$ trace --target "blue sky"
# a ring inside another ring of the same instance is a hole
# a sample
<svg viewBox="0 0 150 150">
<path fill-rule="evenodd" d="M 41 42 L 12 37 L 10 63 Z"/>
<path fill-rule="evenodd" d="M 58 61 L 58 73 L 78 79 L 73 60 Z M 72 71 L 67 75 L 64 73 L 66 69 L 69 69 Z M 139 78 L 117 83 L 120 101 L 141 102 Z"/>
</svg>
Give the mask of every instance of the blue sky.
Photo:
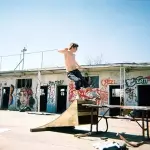
<svg viewBox="0 0 150 150">
<path fill-rule="evenodd" d="M 146 0 L 76 0 L 70 1 L 72 0 L 0 0 L 0 55 L 5 55 L 18 54 L 25 45 L 29 52 L 58 49 L 66 47 L 71 42 L 77 42 L 79 45 L 79 50 L 76 57 L 79 63 L 83 64 L 87 63 L 87 59 L 95 60 L 97 57 L 102 55 L 102 62 L 116 63 L 117 62 L 149 62 L 150 52 L 150 1 Z M 63 56 L 55 51 L 44 53 L 44 60 L 43 65 L 44 67 L 53 66 L 64 66 Z M 25 62 L 25 68 L 35 68 L 40 67 L 41 61 L 41 53 L 26 55 Z M 5 57 L 2 61 L 2 70 L 10 69 L 14 69 L 19 62 L 21 56 L 14 56 L 12 57 Z"/>
</svg>

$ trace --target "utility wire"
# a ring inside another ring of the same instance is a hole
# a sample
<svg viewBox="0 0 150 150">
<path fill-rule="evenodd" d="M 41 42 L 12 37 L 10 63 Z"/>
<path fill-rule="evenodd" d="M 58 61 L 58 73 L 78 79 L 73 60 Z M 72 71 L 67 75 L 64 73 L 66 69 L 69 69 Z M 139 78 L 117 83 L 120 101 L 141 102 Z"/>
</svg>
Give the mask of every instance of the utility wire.
<svg viewBox="0 0 150 150">
<path fill-rule="evenodd" d="M 54 51 L 59 50 L 57 49 L 52 49 L 54 50 L 50 50 L 38 51 L 28 53 L 24 53 L 26 54 L 39 53 L 43 52 Z M 18 56 L 22 54 L 11 54 L 13 55 L 8 55 L 0 56 L 1 57 L 5 57 L 14 56 Z"/>
</svg>

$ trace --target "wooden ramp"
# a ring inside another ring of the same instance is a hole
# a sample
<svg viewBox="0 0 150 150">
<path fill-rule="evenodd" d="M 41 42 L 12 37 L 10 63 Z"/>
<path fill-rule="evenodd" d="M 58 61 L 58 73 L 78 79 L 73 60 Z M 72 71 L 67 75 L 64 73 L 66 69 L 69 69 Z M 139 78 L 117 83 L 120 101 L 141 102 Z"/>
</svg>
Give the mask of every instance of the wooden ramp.
<svg viewBox="0 0 150 150">
<path fill-rule="evenodd" d="M 94 104 L 94 102 L 89 100 L 84 101 L 82 100 L 75 100 L 65 112 L 63 113 L 57 118 L 53 121 L 39 127 L 30 129 L 31 132 L 43 131 L 49 129 L 47 128 L 58 127 L 72 127 L 80 125 L 89 124 L 91 123 L 91 113 L 90 108 L 88 108 L 84 106 L 81 105 L 84 104 Z M 95 110 L 93 114 L 94 114 L 93 119 L 93 123 L 96 124 L 98 120 L 96 119 L 98 119 L 97 115 L 98 117 L 98 112 Z"/>
</svg>

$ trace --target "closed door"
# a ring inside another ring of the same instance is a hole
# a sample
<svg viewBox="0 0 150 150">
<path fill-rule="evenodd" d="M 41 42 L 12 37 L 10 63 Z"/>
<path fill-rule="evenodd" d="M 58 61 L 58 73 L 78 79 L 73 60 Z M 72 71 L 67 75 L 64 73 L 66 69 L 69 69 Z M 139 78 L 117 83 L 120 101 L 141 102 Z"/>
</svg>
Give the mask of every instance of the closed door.
<svg viewBox="0 0 150 150">
<path fill-rule="evenodd" d="M 67 98 L 67 86 L 63 85 L 64 86 L 57 86 L 57 113 L 62 113 L 66 110 Z"/>
</svg>

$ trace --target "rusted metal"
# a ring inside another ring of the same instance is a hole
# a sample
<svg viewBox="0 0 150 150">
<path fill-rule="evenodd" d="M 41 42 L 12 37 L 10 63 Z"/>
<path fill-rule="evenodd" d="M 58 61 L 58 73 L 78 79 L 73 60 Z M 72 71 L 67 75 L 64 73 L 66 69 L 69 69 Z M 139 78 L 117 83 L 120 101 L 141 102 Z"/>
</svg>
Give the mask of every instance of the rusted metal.
<svg viewBox="0 0 150 150">
<path fill-rule="evenodd" d="M 148 114 L 149 110 L 150 112 L 150 107 L 148 106 L 149 107 L 145 106 L 128 106 L 112 105 L 100 105 L 86 104 L 82 104 L 85 106 L 91 108 L 91 130 L 90 130 L 92 134 L 93 118 L 93 110 L 94 108 L 98 110 L 100 108 L 108 108 L 108 110 L 101 116 L 97 116 L 100 117 L 100 120 L 98 120 L 97 127 L 97 133 L 98 131 L 98 124 L 103 117 L 106 121 L 106 131 L 104 132 L 107 132 L 108 128 L 108 121 L 107 119 L 112 117 L 108 116 L 109 117 L 105 116 L 110 109 L 117 108 L 125 109 L 138 110 L 142 111 L 142 127 L 139 123 L 133 116 L 130 117 L 132 117 L 134 121 L 136 121 L 138 125 L 142 128 L 142 131 L 143 139 L 145 139 L 145 130 L 147 133 L 147 139 L 150 139 L 149 134 L 149 129 L 148 122 L 149 124 Z M 146 120 L 146 129 L 145 127 L 145 123 L 144 123 Z M 122 119 L 124 119 L 123 116 Z M 125 119 L 127 119 L 126 117 Z"/>
<path fill-rule="evenodd" d="M 87 132 L 89 133 L 81 134 L 75 134 L 74 136 L 78 138 L 89 136 L 93 133 L 91 132 Z"/>
<path fill-rule="evenodd" d="M 145 131 L 143 130 L 145 130 L 144 117 L 144 111 L 142 111 L 142 133 L 144 138 L 145 136 Z"/>
<path fill-rule="evenodd" d="M 138 142 L 130 142 L 119 133 L 117 133 L 117 134 L 121 140 L 125 141 L 127 144 L 133 147 L 138 147 L 143 144 L 144 144 L 144 141 Z"/>
<path fill-rule="evenodd" d="M 93 121 L 93 106 L 91 109 L 91 126 L 90 130 L 92 133 Z"/>
<path fill-rule="evenodd" d="M 98 126 L 99 120 L 98 122 L 98 118 L 97 116 L 97 121 L 96 127 L 96 131 L 98 134 Z M 97 115 L 99 114 L 99 109 L 97 109 Z"/>
<path fill-rule="evenodd" d="M 87 104 L 83 104 L 84 106 L 96 108 L 105 108 L 103 107 L 109 108 L 113 108 L 111 109 L 116 108 L 124 109 L 128 109 L 131 110 L 129 109 L 134 110 L 141 110 L 150 111 L 150 106 L 128 106 L 114 105 L 99 105 Z"/>
<path fill-rule="evenodd" d="M 147 138 L 150 139 L 149 134 L 149 124 L 148 115 L 148 111 L 146 111 L 146 120 L 147 132 Z"/>
</svg>

